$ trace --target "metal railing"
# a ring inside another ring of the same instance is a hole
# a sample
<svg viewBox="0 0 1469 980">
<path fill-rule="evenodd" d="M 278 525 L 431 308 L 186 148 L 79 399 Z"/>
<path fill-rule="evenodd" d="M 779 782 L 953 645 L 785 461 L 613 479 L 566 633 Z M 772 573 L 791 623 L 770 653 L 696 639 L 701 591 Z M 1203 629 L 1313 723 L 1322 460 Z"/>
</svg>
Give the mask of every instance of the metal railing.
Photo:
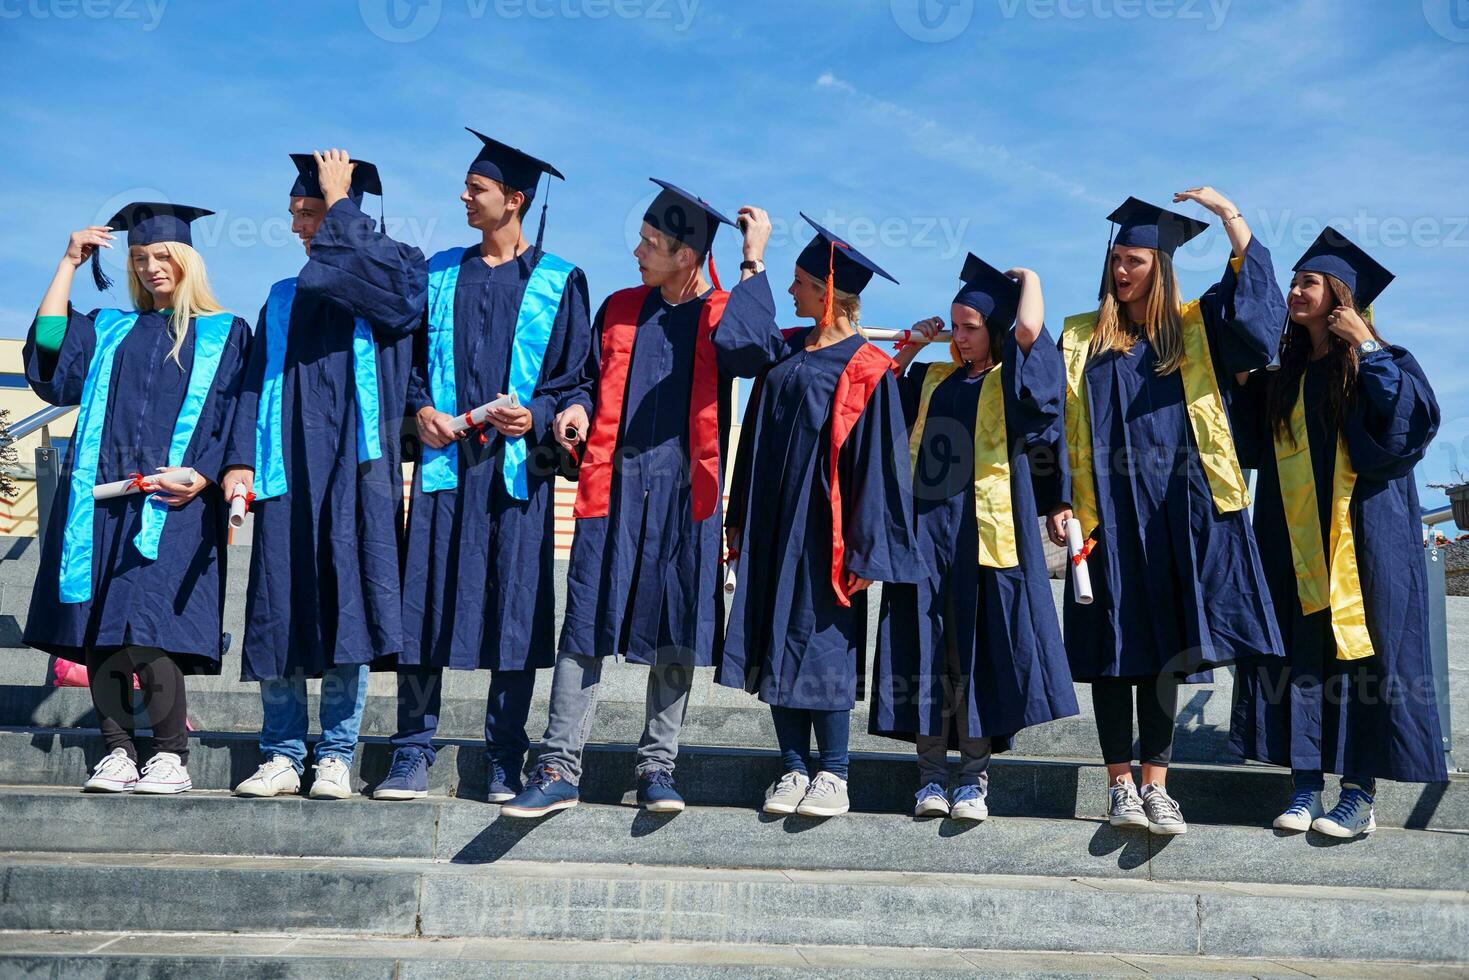
<svg viewBox="0 0 1469 980">
<path fill-rule="evenodd" d="M 1427 566 L 1430 651 L 1445 760 L 1449 769 L 1453 769 L 1448 657 L 1446 567 L 1444 549 L 1439 546 L 1435 534 L 1430 533 L 1425 544 L 1425 557 Z M 1421 523 L 1430 528 L 1453 521 L 1452 508 L 1445 507 L 1431 511 L 1425 511 L 1421 518 Z"/>
<path fill-rule="evenodd" d="M 37 543 L 44 539 L 56 490 L 59 482 L 61 460 L 58 450 L 51 444 L 49 425 L 75 411 L 77 406 L 48 406 L 12 426 L 0 438 L 0 445 L 11 445 L 38 431 L 41 436 L 41 445 L 35 449 L 35 475 L 37 518 Z"/>
</svg>

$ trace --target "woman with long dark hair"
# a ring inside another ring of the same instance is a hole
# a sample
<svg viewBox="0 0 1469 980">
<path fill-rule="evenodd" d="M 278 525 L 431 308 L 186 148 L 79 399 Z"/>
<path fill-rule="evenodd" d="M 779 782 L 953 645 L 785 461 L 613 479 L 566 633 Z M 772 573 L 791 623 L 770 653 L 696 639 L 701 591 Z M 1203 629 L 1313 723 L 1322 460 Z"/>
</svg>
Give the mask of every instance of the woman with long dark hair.
<svg viewBox="0 0 1469 980">
<path fill-rule="evenodd" d="M 1424 373 L 1410 353 L 1381 339 L 1368 307 L 1393 279 L 1392 274 L 1334 229 L 1326 229 L 1294 267 L 1279 371 L 1245 377 L 1235 416 L 1251 435 L 1240 442 L 1258 472 L 1253 521 L 1288 658 L 1240 666 L 1230 733 L 1233 748 L 1247 758 L 1292 767 L 1294 799 L 1273 824 L 1278 829 L 1351 837 L 1376 830 L 1372 807 L 1377 777 L 1409 782 L 1440 782 L 1447 779 L 1429 650 L 1425 572 L 1414 470 L 1440 424 L 1438 405 Z M 1323 813 L 1324 771 L 1343 774 L 1339 803 Z"/>
</svg>

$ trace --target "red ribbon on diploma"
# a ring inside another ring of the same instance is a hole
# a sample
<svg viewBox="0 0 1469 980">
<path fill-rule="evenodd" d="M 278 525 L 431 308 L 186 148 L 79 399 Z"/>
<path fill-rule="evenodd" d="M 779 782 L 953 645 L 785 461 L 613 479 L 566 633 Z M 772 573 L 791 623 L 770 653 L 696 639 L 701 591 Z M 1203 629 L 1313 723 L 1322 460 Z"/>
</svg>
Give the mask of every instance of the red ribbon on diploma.
<svg viewBox="0 0 1469 980">
<path fill-rule="evenodd" d="M 1072 564 L 1078 566 L 1088 558 L 1096 543 L 1094 538 L 1088 538 L 1084 543 L 1081 550 L 1075 555 L 1071 557 Z"/>
</svg>

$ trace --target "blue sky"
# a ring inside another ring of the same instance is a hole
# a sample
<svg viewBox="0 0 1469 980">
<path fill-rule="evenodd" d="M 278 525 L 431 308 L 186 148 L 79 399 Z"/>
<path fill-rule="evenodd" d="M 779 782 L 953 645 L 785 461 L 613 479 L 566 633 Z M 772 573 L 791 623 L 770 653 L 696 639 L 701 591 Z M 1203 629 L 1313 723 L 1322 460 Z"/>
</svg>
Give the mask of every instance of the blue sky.
<svg viewBox="0 0 1469 980">
<path fill-rule="evenodd" d="M 220 211 L 197 235 L 222 301 L 253 318 L 271 281 L 294 274 L 302 259 L 285 218 L 291 151 L 337 145 L 382 166 L 390 231 L 430 251 L 469 241 L 457 196 L 476 143 L 461 127 L 471 125 L 553 161 L 569 179 L 552 187 L 547 246 L 587 269 L 595 301 L 632 281 L 631 236 L 658 176 L 690 188 L 728 210 L 756 202 L 777 221 L 770 259 L 778 286 L 807 235 L 798 209 L 850 236 L 904 284 L 875 283 L 865 295 L 864 323 L 899 326 L 946 310 L 965 251 L 1039 271 L 1052 323 L 1093 304 L 1110 208 L 1130 194 L 1164 204 L 1174 190 L 1209 182 L 1234 199 L 1285 273 L 1326 221 L 1339 226 L 1399 275 L 1374 311 L 1385 336 L 1414 350 L 1428 371 L 1444 411 L 1444 428 L 1419 474 L 1420 485 L 1447 480 L 1456 464 L 1469 477 L 1469 389 L 1464 288 L 1469 257 L 1469 0 L 1266 2 L 1259 0 L 564 0 L 349 0 L 212 4 L 179 0 L 0 0 L 0 76 L 7 150 L 0 161 L 0 197 L 8 223 L 0 244 L 0 335 L 22 336 L 71 228 L 102 221 L 127 199 L 168 199 Z M 1228 248 L 1217 226 L 1179 260 L 1185 292 L 1197 295 L 1218 275 Z M 730 280 L 740 256 L 731 236 L 715 249 Z M 79 278 L 77 305 L 100 302 Z"/>
</svg>

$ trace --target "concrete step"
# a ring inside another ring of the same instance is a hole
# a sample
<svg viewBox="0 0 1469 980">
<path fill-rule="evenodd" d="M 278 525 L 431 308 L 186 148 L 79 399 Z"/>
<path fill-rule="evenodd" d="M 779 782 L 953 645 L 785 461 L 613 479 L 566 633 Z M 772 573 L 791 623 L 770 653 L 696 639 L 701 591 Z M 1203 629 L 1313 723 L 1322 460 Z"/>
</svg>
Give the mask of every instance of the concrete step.
<svg viewBox="0 0 1469 980">
<path fill-rule="evenodd" d="M 1216 980 L 1239 978 L 1355 978 L 1391 975 L 1416 980 L 1463 976 L 1456 966 L 1440 964 L 1121 954 L 1024 952 L 876 947 L 768 946 L 698 943 L 537 941 L 532 948 L 517 940 L 202 934 L 52 933 L 13 932 L 0 934 L 0 973 L 18 980 L 69 980 L 107 975 L 200 980 L 295 980 L 325 976 L 347 980 L 477 980 L 490 970 L 526 980 L 561 980 L 568 976 L 592 975 L 620 980 L 796 980 L 814 975 L 852 980 L 977 975 L 1008 980 L 1086 980 L 1093 977 L 1193 977 L 1205 974 Z"/>
<path fill-rule="evenodd" d="M 0 727 L 96 728 L 97 720 L 89 691 L 79 688 L 58 688 L 34 684 L 0 684 Z M 690 706 L 682 732 L 683 741 L 706 746 L 774 746 L 775 734 L 768 706 L 742 694 L 743 705 L 704 703 Z M 197 690 L 199 679 L 189 679 L 188 716 L 199 730 L 257 733 L 261 725 L 261 701 L 257 685 L 243 685 L 233 690 Z M 1014 751 L 1034 757 L 1092 758 L 1099 754 L 1095 723 L 1089 714 L 1028 728 L 1015 739 Z M 1174 759 L 1179 762 L 1235 761 L 1227 749 L 1228 725 L 1199 724 L 1198 715 L 1184 715 L 1175 738 Z M 646 716 L 641 694 L 635 699 L 600 698 L 592 731 L 593 741 L 638 743 Z M 483 738 L 485 697 L 482 692 L 443 699 L 438 734 L 449 739 Z M 391 692 L 368 695 L 360 732 L 367 737 L 389 737 L 397 728 L 397 698 Z M 868 734 L 866 704 L 853 713 L 851 746 L 856 751 L 901 752 L 905 742 Z M 545 673 L 526 728 L 534 735 L 545 730 L 550 675 Z M 313 687 L 308 696 L 308 717 L 318 717 L 318 697 Z M 607 675 L 641 672 L 637 666 L 621 665 Z"/>
<path fill-rule="evenodd" d="M 481 866 L 416 860 L 318 859 L 217 856 L 33 853 L 2 854 L 0 930 L 218 931 L 347 933 L 385 936 L 777 945 L 875 946 L 1164 955 L 1289 957 L 1469 963 L 1469 903 L 1462 892 L 1337 887 L 861 871 L 784 871 L 499 861 L 490 874 Z"/>
<path fill-rule="evenodd" d="M 1106 768 L 1091 761 L 1029 758 L 1005 754 L 996 758 L 991 773 L 990 808 L 995 815 L 1090 819 L 1106 812 Z M 1266 826 L 1286 806 L 1292 790 L 1288 773 L 1271 767 L 1182 765 L 1173 767 L 1169 788 L 1192 823 Z M 100 734 L 72 729 L 0 729 L 0 784 L 80 786 L 104 751 Z M 681 749 L 677 771 L 679 789 L 693 805 L 751 807 L 763 798 L 764 788 L 781 773 L 775 750 L 686 746 Z M 1380 826 L 1443 830 L 1469 830 L 1469 776 L 1436 785 L 1381 783 L 1375 806 Z M 905 813 L 910 810 L 917 776 L 915 762 L 908 754 L 854 753 L 849 791 L 855 810 Z M 192 736 L 189 769 L 196 788 L 228 790 L 253 772 L 261 760 L 253 735 L 202 732 Z M 483 742 L 443 742 L 429 775 L 432 793 L 482 800 L 486 791 Z M 628 745 L 591 744 L 587 750 L 581 797 L 591 802 L 621 802 L 631 786 L 636 751 Z M 392 748 L 381 738 L 362 741 L 355 765 L 357 788 L 374 785 L 387 773 Z"/>
<path fill-rule="evenodd" d="M 1203 825 L 1176 839 L 1109 827 L 1104 821 L 996 816 L 981 824 L 861 812 L 826 820 L 762 815 L 751 808 L 699 807 L 678 815 L 654 815 L 626 806 L 585 803 L 539 822 L 504 818 L 493 805 L 440 797 L 397 804 L 367 800 L 315 801 L 296 796 L 250 801 L 207 790 L 167 798 L 83 794 L 72 788 L 0 787 L 0 851 L 25 852 L 201 854 L 325 858 L 401 858 L 494 866 L 503 860 L 814 871 L 845 870 L 1048 876 L 1164 881 L 1227 880 L 1236 882 L 1451 890 L 1469 883 L 1469 833 L 1382 829 L 1367 838 L 1344 842 L 1316 834 L 1287 835 L 1260 828 Z"/>
</svg>

